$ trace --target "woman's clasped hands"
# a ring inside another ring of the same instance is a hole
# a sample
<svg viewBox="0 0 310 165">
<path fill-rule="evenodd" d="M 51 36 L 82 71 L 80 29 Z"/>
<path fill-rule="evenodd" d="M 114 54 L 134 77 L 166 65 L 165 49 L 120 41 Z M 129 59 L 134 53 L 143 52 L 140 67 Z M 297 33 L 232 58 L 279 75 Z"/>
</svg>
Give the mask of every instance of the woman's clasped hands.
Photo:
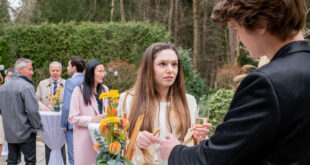
<svg viewBox="0 0 310 165">
<path fill-rule="evenodd" d="M 152 144 L 154 144 L 159 143 L 159 139 L 151 133 L 147 131 L 142 131 L 141 133 L 140 131 L 137 137 L 136 143 L 137 147 L 139 147 L 141 149 L 146 149 Z"/>
<path fill-rule="evenodd" d="M 157 144 L 161 141 L 158 138 L 151 133 L 147 131 L 141 131 L 143 132 L 139 132 L 136 142 L 137 147 L 138 147 L 141 149 L 146 149 L 152 144 Z M 194 124 L 192 128 L 193 132 L 193 137 L 199 142 L 205 140 L 209 132 L 210 126 L 211 128 L 211 123 L 205 123 L 203 124 Z"/>
</svg>

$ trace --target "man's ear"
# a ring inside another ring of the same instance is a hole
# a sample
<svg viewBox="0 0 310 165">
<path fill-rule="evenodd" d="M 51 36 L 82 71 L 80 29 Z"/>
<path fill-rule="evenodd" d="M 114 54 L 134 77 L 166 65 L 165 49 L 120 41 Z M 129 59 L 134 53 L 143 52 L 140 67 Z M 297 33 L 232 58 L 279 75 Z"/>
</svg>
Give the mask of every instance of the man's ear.
<svg viewBox="0 0 310 165">
<path fill-rule="evenodd" d="M 76 73 L 77 71 L 77 70 L 76 66 L 72 66 L 72 68 Z"/>
<path fill-rule="evenodd" d="M 260 26 L 257 30 L 258 33 L 264 35 L 262 34 L 266 34 L 268 32 L 267 29 L 267 24 L 264 23 L 264 24 Z"/>
<path fill-rule="evenodd" d="M 19 68 L 18 69 L 18 73 L 23 73 L 23 69 L 25 68 L 21 67 Z"/>
</svg>

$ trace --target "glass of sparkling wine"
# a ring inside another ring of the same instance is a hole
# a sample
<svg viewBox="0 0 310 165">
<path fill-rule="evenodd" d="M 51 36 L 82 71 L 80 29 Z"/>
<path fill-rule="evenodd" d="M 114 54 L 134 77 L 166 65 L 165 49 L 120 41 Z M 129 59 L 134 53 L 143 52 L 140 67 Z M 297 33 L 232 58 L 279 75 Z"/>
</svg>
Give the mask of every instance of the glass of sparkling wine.
<svg viewBox="0 0 310 165">
<path fill-rule="evenodd" d="M 196 119 L 195 124 L 202 124 L 207 123 L 209 116 L 209 109 L 203 110 L 200 108 L 198 108 L 198 114 L 196 115 Z"/>
</svg>

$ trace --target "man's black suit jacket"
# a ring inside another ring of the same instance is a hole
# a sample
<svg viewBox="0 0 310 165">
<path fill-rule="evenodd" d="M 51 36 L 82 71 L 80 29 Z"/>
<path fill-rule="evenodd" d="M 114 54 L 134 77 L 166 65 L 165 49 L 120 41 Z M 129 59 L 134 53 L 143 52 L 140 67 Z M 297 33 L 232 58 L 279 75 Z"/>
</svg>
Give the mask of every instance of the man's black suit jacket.
<svg viewBox="0 0 310 165">
<path fill-rule="evenodd" d="M 241 83 L 237 90 L 222 124 L 218 126 L 214 135 L 208 140 L 203 141 L 199 145 L 192 147 L 188 147 L 180 145 L 174 147 L 169 158 L 169 165 L 199 165 L 197 164 L 211 165 L 310 165 L 310 47 L 306 41 L 297 41 L 288 44 L 280 49 L 273 58 L 270 63 L 250 73 Z"/>
</svg>

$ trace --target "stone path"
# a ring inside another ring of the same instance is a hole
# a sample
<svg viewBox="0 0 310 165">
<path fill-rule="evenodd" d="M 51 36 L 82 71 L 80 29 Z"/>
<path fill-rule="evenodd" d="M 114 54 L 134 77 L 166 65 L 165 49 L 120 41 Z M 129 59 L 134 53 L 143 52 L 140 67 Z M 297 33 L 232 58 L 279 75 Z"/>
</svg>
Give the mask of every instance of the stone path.
<svg viewBox="0 0 310 165">
<path fill-rule="evenodd" d="M 44 143 L 40 141 L 37 141 L 36 144 L 36 151 L 37 165 L 45 165 L 45 150 Z M 0 159 L 0 165 L 7 165 L 7 161 L 6 163 L 7 156 L 1 156 Z M 18 165 L 25 165 L 23 156 L 22 158 L 22 162 Z M 69 165 L 69 164 L 67 159 L 67 165 Z M 68 159 L 68 156 L 66 156 L 67 158 Z M 67 149 L 66 150 L 67 152 Z"/>
</svg>

